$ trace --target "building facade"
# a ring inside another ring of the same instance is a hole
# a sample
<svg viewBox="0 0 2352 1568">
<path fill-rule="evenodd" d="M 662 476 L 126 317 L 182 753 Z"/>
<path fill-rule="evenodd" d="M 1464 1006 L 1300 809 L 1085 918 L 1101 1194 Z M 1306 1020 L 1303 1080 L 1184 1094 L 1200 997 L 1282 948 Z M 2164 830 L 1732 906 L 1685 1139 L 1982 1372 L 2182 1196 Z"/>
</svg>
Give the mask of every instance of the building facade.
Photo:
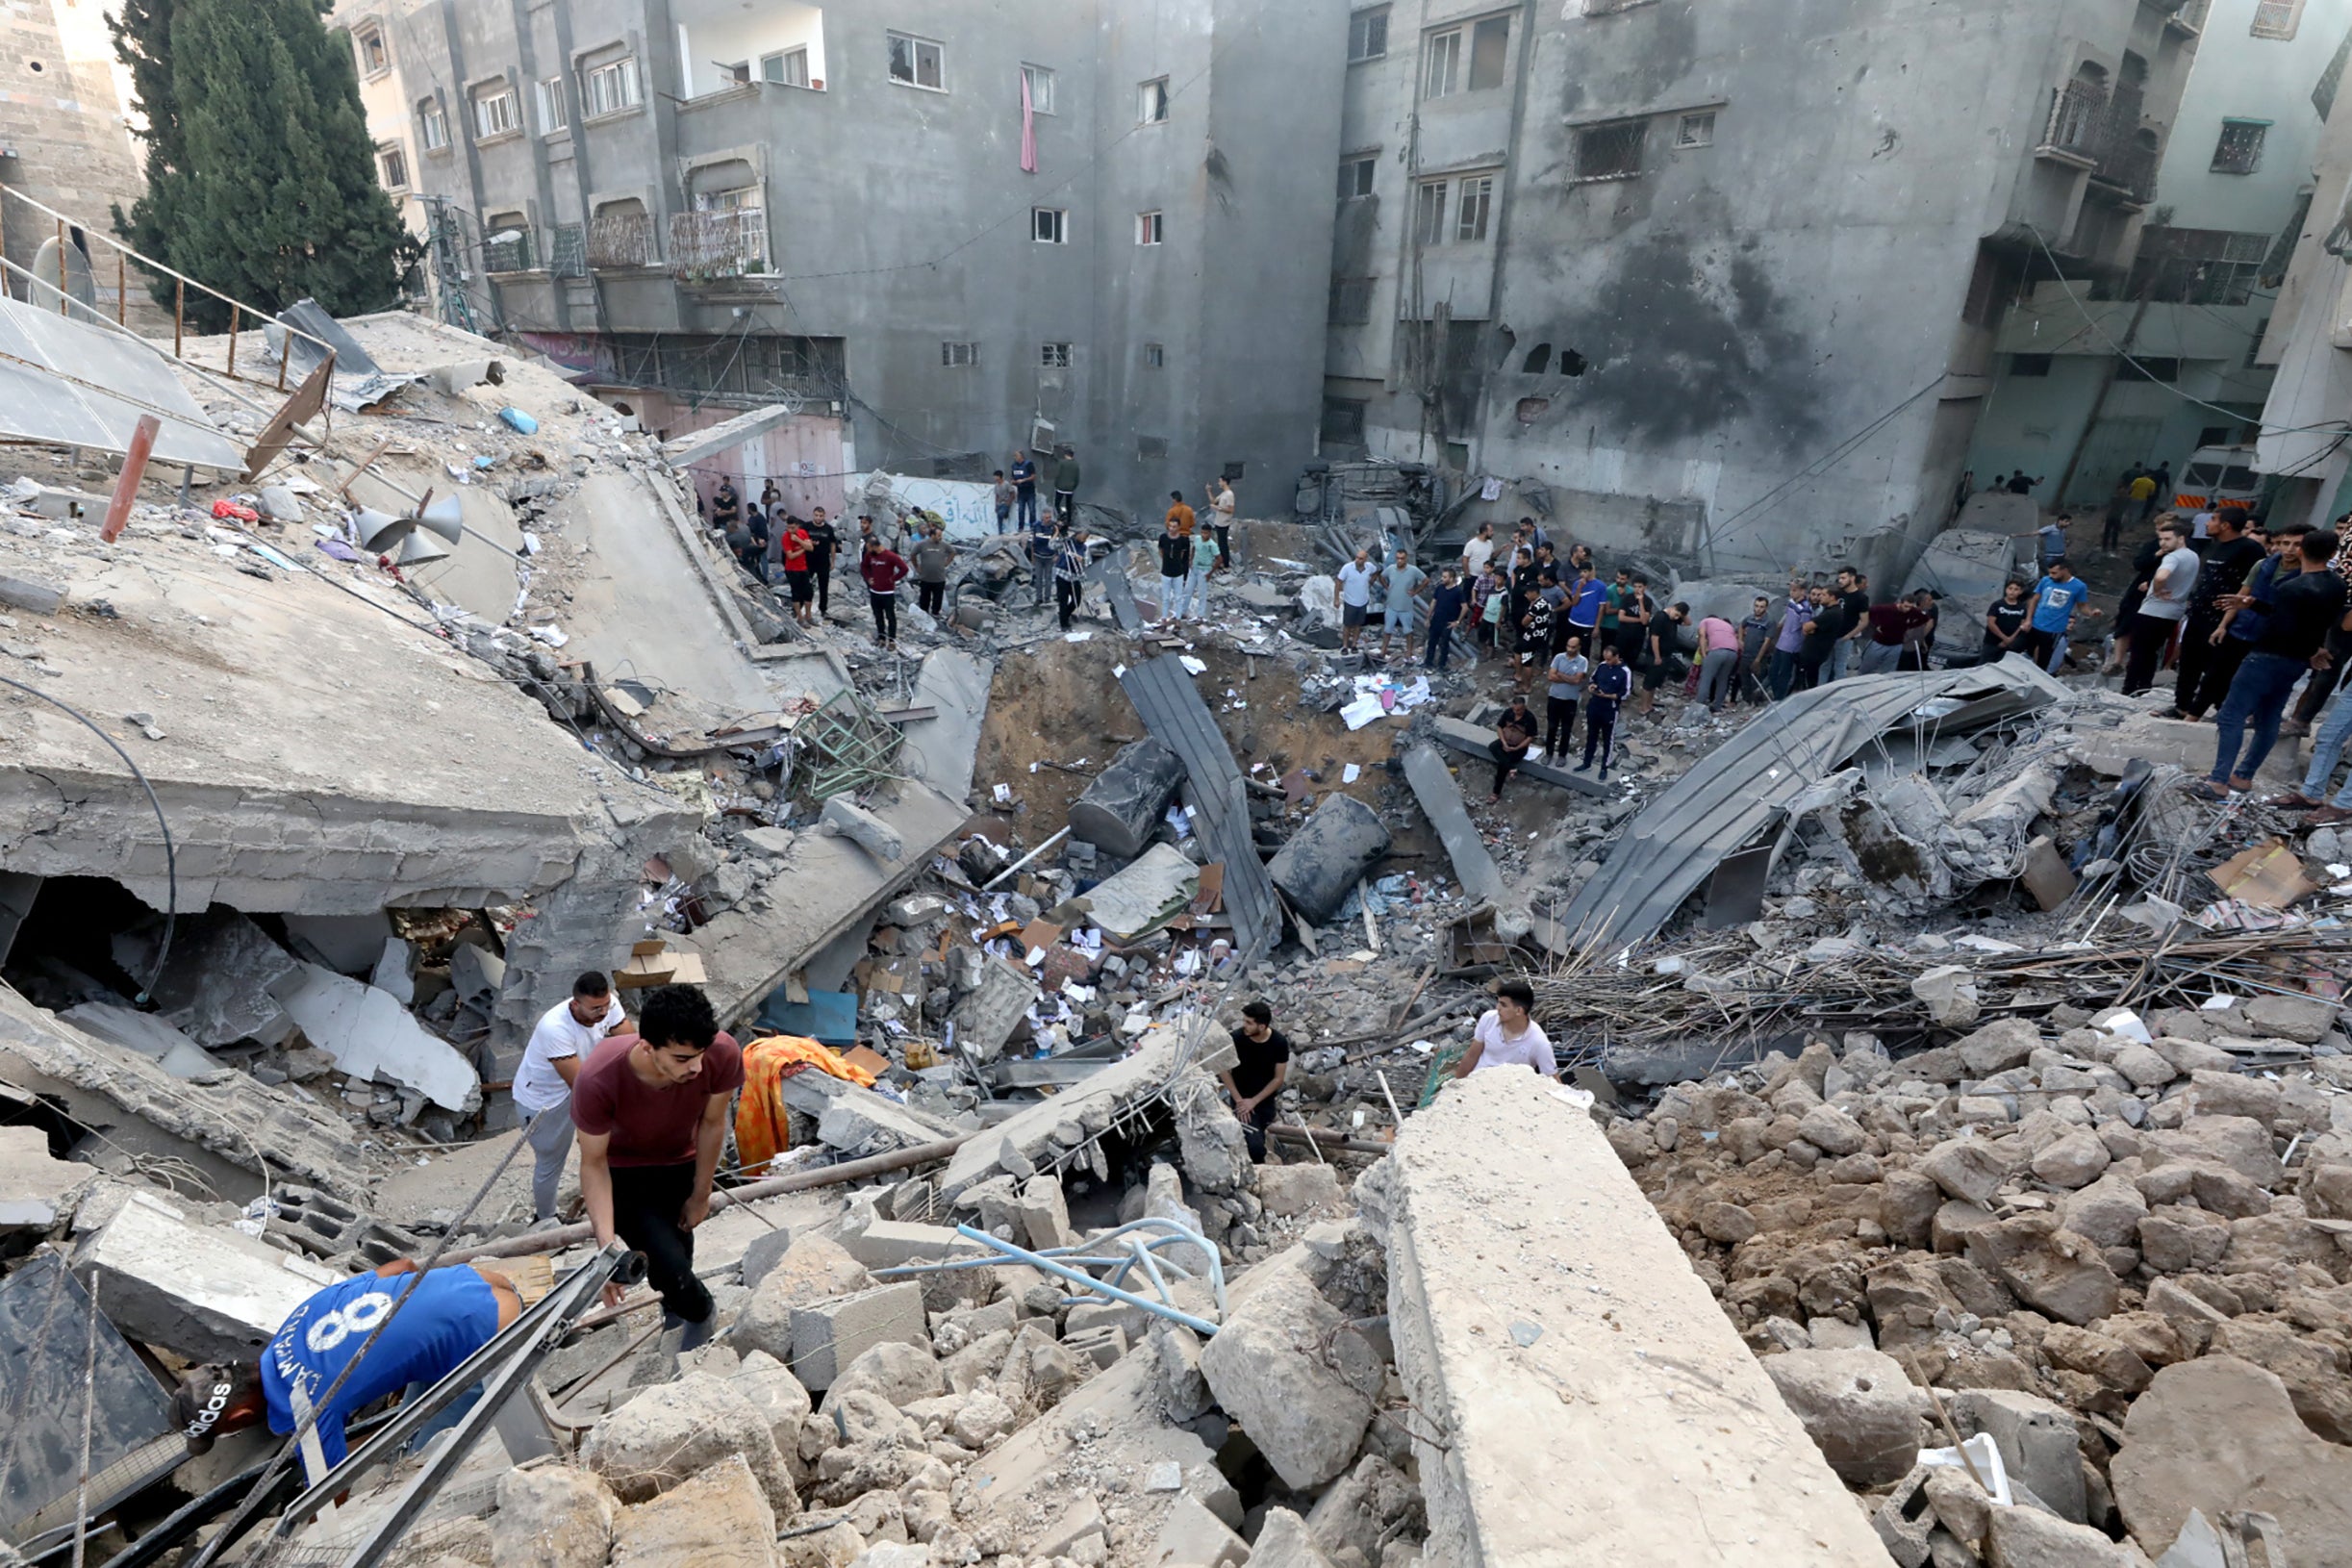
<svg viewBox="0 0 2352 1568">
<path fill-rule="evenodd" d="M 2352 36 L 2352 0 L 2210 0 L 2188 13 L 2201 29 L 2195 63 L 2160 171 L 2135 264 L 2125 275 L 2040 282 L 2010 310 L 1999 336 L 1995 377 L 1969 458 L 1980 483 L 2013 468 L 2048 481 L 2034 493 L 2061 505 L 2099 508 L 2133 465 L 2164 463 L 2179 477 L 2199 447 L 2239 446 L 2250 468 L 2273 369 L 2259 351 L 2291 256 L 2312 209 L 2315 158 Z"/>
<path fill-rule="evenodd" d="M 2263 416 L 2257 467 L 2274 488 L 2271 515 L 2330 525 L 2352 508 L 2352 112 L 2329 114 L 2314 157 L 2314 194 L 2257 358 L 2275 371 Z M 2339 47 L 2320 87 L 2323 97 L 2333 96 L 2352 51 L 2350 41 Z"/>
<path fill-rule="evenodd" d="M 799 412 L 781 432 L 743 450 L 738 471 L 775 477 L 797 503 L 837 505 L 851 468 L 981 479 L 1019 447 L 1073 444 L 1086 472 L 1080 497 L 1154 520 L 1174 489 L 1196 498 L 1209 475 L 1233 471 L 1248 500 L 1280 510 L 1314 442 L 1347 13 L 1337 0 L 1044 0 L 978 8 L 934 0 L 744 7 L 738 0 L 573 0 L 562 6 L 409 0 L 340 14 L 359 49 L 380 28 L 400 98 L 407 178 L 431 236 L 444 316 L 480 330 L 517 333 L 667 435 L 716 422 L 746 405 L 782 402 Z"/>
<path fill-rule="evenodd" d="M 1991 378 L 1993 343 L 2007 305 L 2030 277 L 2120 271 L 2128 266 L 2198 38 L 2194 23 L 2164 0 L 1791 0 L 1766 7 L 1715 0 L 1581 0 L 1479 7 L 1449 0 L 1398 0 L 1354 12 L 1338 174 L 1323 427 L 1326 448 L 1432 463 L 1495 494 L 1487 515 L 1549 511 L 1576 534 L 1657 566 L 1701 572 L 1771 570 L 1844 558 L 1895 573 L 1945 520 Z"/>
</svg>

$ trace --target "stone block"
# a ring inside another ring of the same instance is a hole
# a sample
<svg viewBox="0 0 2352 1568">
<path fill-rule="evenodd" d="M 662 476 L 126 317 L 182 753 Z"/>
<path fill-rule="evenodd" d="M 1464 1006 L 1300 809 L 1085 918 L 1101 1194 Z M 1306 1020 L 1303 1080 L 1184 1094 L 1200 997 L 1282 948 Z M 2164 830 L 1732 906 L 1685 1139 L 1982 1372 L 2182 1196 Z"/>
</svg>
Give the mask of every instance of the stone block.
<svg viewBox="0 0 2352 1568">
<path fill-rule="evenodd" d="M 1187 1493 L 1177 1495 L 1150 1548 L 1141 1559 L 1147 1568 L 1240 1568 L 1251 1559 L 1251 1548 L 1206 1506 Z"/>
<path fill-rule="evenodd" d="M 870 1346 L 852 1360 L 826 1391 L 819 1414 L 829 1414 L 847 1395 L 858 1391 L 873 1392 L 900 1409 L 917 1401 L 943 1395 L 948 1389 L 940 1368 L 927 1343 L 919 1344 L 889 1338 Z"/>
<path fill-rule="evenodd" d="M 1372 1403 L 1314 1350 L 1345 1325 L 1340 1313 L 1301 1275 L 1278 1276 L 1242 1302 L 1201 1352 L 1202 1373 L 1223 1408 L 1239 1422 L 1278 1475 L 1294 1489 L 1319 1485 L 1338 1475 L 1353 1457 L 1373 1415 Z"/>
<path fill-rule="evenodd" d="M 2061 1406 L 2037 1395 L 2008 1389 L 1967 1389 L 1947 1397 L 1947 1407 L 1955 1426 L 1965 1436 L 1984 1433 L 1991 1437 L 2008 1472 L 2062 1517 L 2080 1523 L 2087 1517 L 2075 1418 Z"/>
<path fill-rule="evenodd" d="M 1269 1507 L 1248 1560 L 1250 1568 L 1330 1568 L 1330 1561 L 1318 1547 L 1303 1519 L 1287 1508 Z"/>
<path fill-rule="evenodd" d="M 788 1227 L 778 1227 L 759 1235 L 746 1245 L 741 1260 L 741 1281 L 746 1288 L 755 1290 L 786 1254 L 793 1243 L 792 1233 Z"/>
<path fill-rule="evenodd" d="M 1098 1370 L 1106 1370 L 1125 1354 L 1128 1343 L 1127 1333 L 1124 1325 L 1117 1323 L 1103 1323 L 1092 1327 L 1065 1333 L 1060 1342 L 1064 1350 L 1083 1361 L 1091 1361 Z"/>
<path fill-rule="evenodd" d="M 1299 1163 L 1279 1166 L 1262 1165 L 1254 1170 L 1258 1195 L 1266 1209 L 1279 1218 L 1297 1218 L 1319 1210 L 1338 1207 L 1344 1195 L 1334 1169 L 1323 1163 Z"/>
<path fill-rule="evenodd" d="M 1037 996 L 1037 986 L 1026 971 L 999 958 L 991 958 L 982 966 L 976 987 L 957 1002 L 949 1015 L 958 1047 L 972 1050 L 981 1061 L 994 1060 Z"/>
<path fill-rule="evenodd" d="M 797 1498 L 769 1420 L 736 1387 L 696 1371 L 669 1383 L 647 1388 L 596 1423 L 580 1449 L 583 1463 L 608 1480 L 623 1502 L 642 1502 L 680 1486 L 729 1461 L 744 1464 L 771 1510 L 787 1518 L 798 1512 Z"/>
<path fill-rule="evenodd" d="M 869 1269 L 877 1270 L 959 1257 L 976 1256 L 987 1251 L 982 1245 L 961 1236 L 950 1227 L 878 1219 L 866 1224 L 844 1227 L 839 1243 L 847 1253 Z"/>
<path fill-rule="evenodd" d="M 620 1511 L 614 1532 L 612 1568 L 775 1568 L 777 1515 L 743 1456 L 729 1454 L 666 1493 Z"/>
<path fill-rule="evenodd" d="M 1069 1247 L 1074 1239 L 1064 1192 L 1059 1178 L 1050 1173 L 1031 1176 L 1021 1187 L 1015 1209 L 1030 1249 L 1041 1252 Z"/>
<path fill-rule="evenodd" d="M 1192 1330 L 1175 1323 L 1164 1323 L 1152 1331 L 1152 1341 L 1159 1366 L 1162 1394 L 1170 1420 L 1182 1425 L 1205 1413 L 1215 1402 L 1201 1369 L 1201 1342 Z"/>
<path fill-rule="evenodd" d="M 1924 1400 L 1895 1358 L 1870 1350 L 1808 1350 L 1783 1353 L 1763 1358 L 1763 1368 L 1839 1478 L 1854 1487 L 1874 1487 L 1901 1479 L 1910 1468 L 1921 1444 Z"/>
<path fill-rule="evenodd" d="M 252 1361 L 296 1307 L 313 1293 L 343 1276 L 227 1228 L 193 1225 L 177 1208 L 144 1193 L 134 1193 L 103 1227 L 81 1240 L 71 1268 L 86 1286 L 97 1279 L 105 1316 L 129 1336 L 194 1361 Z"/>
<path fill-rule="evenodd" d="M 846 837 L 858 844 L 878 860 L 897 863 L 904 853 L 903 840 L 898 830 L 877 816 L 858 806 L 847 797 L 838 795 L 826 799 L 817 826 L 821 834 L 829 837 Z"/>
<path fill-rule="evenodd" d="M 1931 1178 L 1955 1201 L 1981 1205 L 1989 1201 L 2009 1173 L 2007 1157 L 1981 1138 L 1954 1138 L 1936 1145 L 1915 1162 L 1917 1170 Z"/>
<path fill-rule="evenodd" d="M 855 1358 L 872 1346 L 892 1339 L 929 1348 L 921 1286 L 911 1281 L 901 1281 L 791 1309 L 791 1367 L 810 1390 L 827 1390 Z"/>
<path fill-rule="evenodd" d="M 507 1472 L 497 1479 L 497 1508 L 490 1524 L 493 1560 L 503 1568 L 604 1568 L 611 1551 L 614 1529 L 621 1505 L 604 1478 L 585 1469 L 552 1464 Z"/>
</svg>

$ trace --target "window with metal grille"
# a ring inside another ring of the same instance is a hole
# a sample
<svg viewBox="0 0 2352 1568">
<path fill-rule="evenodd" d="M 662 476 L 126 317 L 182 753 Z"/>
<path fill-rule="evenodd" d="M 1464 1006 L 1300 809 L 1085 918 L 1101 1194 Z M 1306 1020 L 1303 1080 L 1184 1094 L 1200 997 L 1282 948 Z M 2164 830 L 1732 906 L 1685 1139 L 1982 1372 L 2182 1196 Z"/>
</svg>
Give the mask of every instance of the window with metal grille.
<svg viewBox="0 0 2352 1568">
<path fill-rule="evenodd" d="M 1337 197 L 1342 200 L 1370 196 L 1373 192 L 1374 181 L 1378 160 L 1374 156 L 1344 160 L 1339 165 Z"/>
<path fill-rule="evenodd" d="M 534 266 L 531 232 L 523 214 L 509 212 L 490 215 L 484 222 L 484 270 L 491 273 L 512 273 L 531 270 Z"/>
<path fill-rule="evenodd" d="M 376 148 L 382 184 L 389 190 L 404 190 L 408 186 L 409 180 L 404 150 L 397 143 L 387 143 Z"/>
<path fill-rule="evenodd" d="M 1156 369 L 1165 367 L 1165 348 L 1163 344 L 1155 342 L 1144 343 L 1144 360 L 1147 367 Z"/>
<path fill-rule="evenodd" d="M 1039 243 L 1062 244 L 1066 242 L 1067 229 L 1067 210 L 1038 207 L 1032 209 L 1033 222 L 1033 240 Z"/>
<path fill-rule="evenodd" d="M 2054 356 L 2049 354 L 2026 353 L 2012 353 L 2009 358 L 2010 372 L 2012 377 L 2029 378 L 2047 378 L 2052 372 Z"/>
<path fill-rule="evenodd" d="M 895 83 L 933 90 L 944 90 L 944 46 L 937 41 L 892 32 L 887 34 L 889 79 Z"/>
<path fill-rule="evenodd" d="M 1361 444 L 1364 439 L 1368 403 L 1363 400 L 1327 397 L 1324 402 L 1321 423 L 1321 437 L 1324 442 L 1342 444 Z"/>
<path fill-rule="evenodd" d="M 1056 76 L 1052 69 L 1033 64 L 1024 64 L 1021 67 L 1023 80 L 1028 88 L 1031 110 L 1036 114 L 1054 114 Z"/>
<path fill-rule="evenodd" d="M 2246 304 L 2260 282 L 2272 239 L 2268 235 L 2152 225 L 2142 231 L 2141 244 L 2124 290 L 2124 297 L 2161 303 L 2230 306 Z"/>
<path fill-rule="evenodd" d="M 1164 240 L 1164 214 L 1159 212 L 1149 212 L 1137 215 L 1136 225 L 1136 244 L 1144 246 L 1156 246 L 1162 244 Z"/>
<path fill-rule="evenodd" d="M 585 225 L 574 223 L 555 226 L 552 235 L 550 256 L 550 271 L 558 277 L 585 277 L 589 275 Z"/>
<path fill-rule="evenodd" d="M 1065 341 L 1042 343 L 1041 348 L 1040 366 L 1049 368 L 1069 368 L 1072 364 L 1072 343 Z"/>
<path fill-rule="evenodd" d="M 1138 435 L 1137 441 L 1137 457 L 1140 462 L 1162 462 L 1168 458 L 1169 446 L 1167 439 L 1163 437 Z"/>
<path fill-rule="evenodd" d="M 1431 99 L 1449 95 L 1455 91 L 1463 37 L 1460 28 L 1429 36 L 1426 42 L 1423 80 L 1423 97 Z"/>
<path fill-rule="evenodd" d="M 1635 119 L 1580 128 L 1576 133 L 1575 181 L 1597 181 L 1637 177 L 1642 171 L 1642 160 L 1648 121 Z"/>
<path fill-rule="evenodd" d="M 762 57 L 760 61 L 761 79 L 766 83 L 806 89 L 811 87 L 808 53 L 805 46 Z"/>
<path fill-rule="evenodd" d="M 1474 176 L 1461 180 L 1458 188 L 1454 238 L 1458 241 L 1469 242 L 1483 241 L 1487 237 L 1488 221 L 1494 183 L 1493 176 Z"/>
<path fill-rule="evenodd" d="M 641 102 L 640 88 L 634 56 L 626 56 L 587 69 L 584 75 L 584 113 L 589 119 L 636 108 Z"/>
<path fill-rule="evenodd" d="M 520 130 L 520 119 L 515 92 L 510 87 L 501 85 L 477 90 L 472 99 L 476 139 L 482 140 L 515 133 Z"/>
<path fill-rule="evenodd" d="M 1164 123 L 1170 118 L 1170 94 L 1168 78 L 1163 77 L 1140 83 L 1138 90 L 1138 123 L 1148 124 Z"/>
<path fill-rule="evenodd" d="M 427 99 L 417 106 L 421 143 L 427 151 L 445 150 L 449 144 L 448 129 L 444 111 L 437 100 Z"/>
<path fill-rule="evenodd" d="M 2287 41 L 2295 38 L 2304 6 L 2304 0 L 2258 0 L 2249 30 L 2251 38 Z"/>
<path fill-rule="evenodd" d="M 1710 146 L 1714 139 L 1716 114 L 1711 111 L 1682 114 L 1678 122 L 1675 144 L 1678 148 L 1693 148 Z"/>
<path fill-rule="evenodd" d="M 1448 182 L 1432 181 L 1418 186 L 1416 193 L 1415 233 L 1418 242 L 1425 244 L 1442 243 L 1446 239 L 1446 220 Z"/>
<path fill-rule="evenodd" d="M 1383 57 L 1386 52 L 1390 7 L 1382 5 L 1355 12 L 1351 14 L 1348 58 L 1352 63 Z"/>
<path fill-rule="evenodd" d="M 1331 280 L 1328 318 L 1328 324 L 1361 324 L 1368 321 L 1375 279 L 1367 277 L 1336 277 Z"/>
<path fill-rule="evenodd" d="M 2180 377 L 2182 361 L 2175 357 L 2134 356 L 2121 359 L 2116 370 L 2116 379 L 2120 382 L 2175 383 Z"/>
<path fill-rule="evenodd" d="M 1507 15 L 1479 20 L 1471 28 L 1470 57 L 1467 77 L 1467 90 L 1474 91 L 1492 89 L 1504 86 L 1508 50 L 1510 19 Z"/>
<path fill-rule="evenodd" d="M 969 367 L 976 366 L 978 343 L 972 341 L 943 341 L 941 345 L 943 367 Z"/>
<path fill-rule="evenodd" d="M 2211 162 L 2211 171 L 2249 176 L 2258 170 L 2269 122 L 2239 119 L 2225 119 Z"/>
</svg>

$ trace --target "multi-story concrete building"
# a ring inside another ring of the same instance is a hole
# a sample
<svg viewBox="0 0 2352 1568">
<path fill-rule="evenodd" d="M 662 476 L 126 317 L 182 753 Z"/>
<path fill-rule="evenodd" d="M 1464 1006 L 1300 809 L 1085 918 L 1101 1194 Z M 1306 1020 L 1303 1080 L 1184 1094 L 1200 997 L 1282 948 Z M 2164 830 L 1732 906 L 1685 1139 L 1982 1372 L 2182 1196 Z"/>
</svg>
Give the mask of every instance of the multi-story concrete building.
<svg viewBox="0 0 2352 1568">
<path fill-rule="evenodd" d="M 344 10 L 358 48 L 379 25 L 406 100 L 410 187 L 425 204 L 467 318 L 539 345 L 658 430 L 679 435 L 754 402 L 798 404 L 797 417 L 741 451 L 737 471 L 775 475 L 799 503 L 840 505 L 843 474 L 863 468 L 982 478 L 1019 447 L 1074 443 L 1086 472 L 1081 497 L 1156 519 L 1168 493 L 1231 470 L 1245 495 L 1284 503 L 1314 439 L 1348 14 L 1337 0 L 1028 0 L 980 8 L 939 0 L 746 6 L 738 0 L 575 0 L 551 7 L 388 0 L 373 13 Z"/>
<path fill-rule="evenodd" d="M 2184 14 L 2202 29 L 2194 64 L 2162 162 L 2134 267 L 2126 274 L 2041 282 L 2011 308 L 2000 330 L 1995 379 L 1969 456 L 1979 482 L 2014 468 L 2048 481 L 2034 493 L 2063 505 L 2097 508 L 2133 465 L 2166 463 L 2178 478 L 2198 447 L 2243 445 L 2248 469 L 2272 370 L 2256 353 L 2313 199 L 2314 161 L 2352 34 L 2352 0 L 2201 0 Z"/>
<path fill-rule="evenodd" d="M 1994 336 L 2027 279 L 2121 272 L 2128 266 L 2199 35 L 2175 0 L 1581 0 L 1509 5 L 1397 0 L 1354 12 L 1339 163 L 1323 427 L 1326 447 L 1430 462 L 1500 493 L 1489 513 L 1550 511 L 1576 534 L 1634 557 L 1700 571 L 1774 569 L 1848 555 L 1891 573 L 1945 520 L 1990 380 Z"/>
<path fill-rule="evenodd" d="M 2317 89 L 2327 122 L 2314 156 L 2314 195 L 2257 359 L 2276 370 L 2263 413 L 2257 467 L 2274 488 L 2271 516 L 2329 524 L 2352 508 L 2352 114 L 2336 102 L 2352 52 L 2352 38 L 2338 48 Z"/>
<path fill-rule="evenodd" d="M 360 95 L 369 133 L 374 141 L 378 176 L 409 229 L 421 239 L 428 233 L 427 211 L 414 174 L 417 166 L 417 128 L 403 70 L 403 51 L 399 48 L 383 0 L 335 0 L 327 24 L 347 33 L 359 74 Z"/>
</svg>

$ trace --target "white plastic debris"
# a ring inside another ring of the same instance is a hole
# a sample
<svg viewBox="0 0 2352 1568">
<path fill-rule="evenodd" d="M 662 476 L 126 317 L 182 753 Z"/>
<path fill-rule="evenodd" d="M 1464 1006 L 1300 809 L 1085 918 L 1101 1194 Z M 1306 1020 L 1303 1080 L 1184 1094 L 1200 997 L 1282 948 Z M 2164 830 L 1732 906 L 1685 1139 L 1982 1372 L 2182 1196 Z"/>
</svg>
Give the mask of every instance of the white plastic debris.
<svg viewBox="0 0 2352 1568">
<path fill-rule="evenodd" d="M 1972 1463 L 1976 1475 L 1988 1489 L 1991 1501 L 2001 1506 L 2014 1506 L 2014 1499 L 1999 1451 L 1990 1434 L 1980 1432 L 1967 1439 L 1958 1448 L 1922 1449 L 1918 1454 L 1916 1463 L 1923 1465 L 1968 1469 Z"/>
</svg>

